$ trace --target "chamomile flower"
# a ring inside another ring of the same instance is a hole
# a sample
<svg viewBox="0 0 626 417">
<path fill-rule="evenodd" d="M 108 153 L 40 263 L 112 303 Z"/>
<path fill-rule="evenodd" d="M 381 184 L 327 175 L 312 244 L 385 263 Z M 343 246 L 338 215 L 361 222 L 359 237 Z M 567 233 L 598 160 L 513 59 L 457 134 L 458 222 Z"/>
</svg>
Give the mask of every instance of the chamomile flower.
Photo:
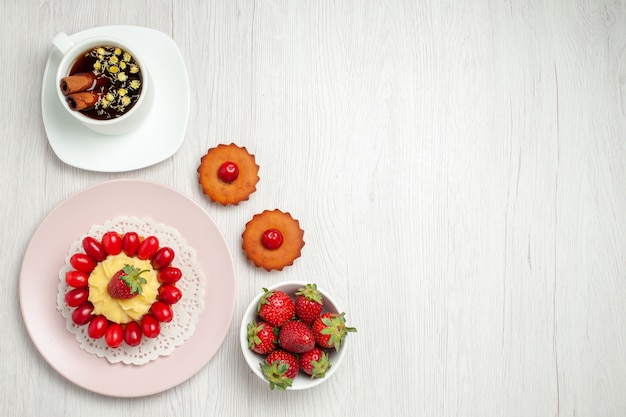
<svg viewBox="0 0 626 417">
<path fill-rule="evenodd" d="M 118 47 L 105 45 L 91 50 L 88 55 L 93 61 L 93 72 L 95 76 L 107 78 L 110 86 L 101 89 L 103 95 L 96 104 L 96 108 L 98 115 L 106 118 L 117 117 L 125 112 L 137 99 L 142 88 L 141 72 L 139 67 L 131 54 Z"/>
</svg>

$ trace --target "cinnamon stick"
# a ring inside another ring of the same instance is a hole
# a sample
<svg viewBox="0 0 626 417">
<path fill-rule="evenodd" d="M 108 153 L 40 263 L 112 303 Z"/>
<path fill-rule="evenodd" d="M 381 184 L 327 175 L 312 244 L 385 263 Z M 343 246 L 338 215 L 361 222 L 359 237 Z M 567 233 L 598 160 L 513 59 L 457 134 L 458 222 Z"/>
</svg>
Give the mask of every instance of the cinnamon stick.
<svg viewBox="0 0 626 417">
<path fill-rule="evenodd" d="M 79 73 L 62 78 L 60 82 L 60 88 L 64 95 L 67 95 L 80 92 L 93 90 L 97 87 L 104 85 L 107 83 L 106 79 L 98 78 L 93 74 L 88 72 L 83 73 Z"/>
<path fill-rule="evenodd" d="M 94 107 L 97 103 L 99 99 L 99 94 L 95 92 L 91 91 L 85 91 L 67 95 L 66 100 L 70 109 L 77 111 L 88 109 Z"/>
</svg>

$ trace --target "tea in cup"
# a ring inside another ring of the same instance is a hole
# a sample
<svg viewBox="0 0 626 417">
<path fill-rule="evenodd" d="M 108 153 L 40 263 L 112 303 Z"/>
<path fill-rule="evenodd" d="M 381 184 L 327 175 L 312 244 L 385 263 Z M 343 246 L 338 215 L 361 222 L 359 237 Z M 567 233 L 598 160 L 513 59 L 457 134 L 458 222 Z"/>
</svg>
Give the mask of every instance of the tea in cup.
<svg viewBox="0 0 626 417">
<path fill-rule="evenodd" d="M 147 68 L 134 49 L 125 42 L 108 36 L 93 37 L 75 43 L 64 33 L 60 33 L 52 40 L 55 47 L 63 54 L 57 72 L 58 96 L 68 113 L 87 127 L 99 133 L 113 135 L 126 133 L 139 127 L 146 119 L 153 105 L 154 94 Z"/>
</svg>

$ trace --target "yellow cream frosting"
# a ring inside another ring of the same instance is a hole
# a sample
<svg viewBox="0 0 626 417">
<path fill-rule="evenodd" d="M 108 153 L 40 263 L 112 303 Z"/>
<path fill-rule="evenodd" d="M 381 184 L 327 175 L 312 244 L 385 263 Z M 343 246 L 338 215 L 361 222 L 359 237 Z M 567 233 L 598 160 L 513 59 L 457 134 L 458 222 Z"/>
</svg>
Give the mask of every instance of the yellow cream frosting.
<svg viewBox="0 0 626 417">
<path fill-rule="evenodd" d="M 94 315 L 103 315 L 111 321 L 122 324 L 141 319 L 149 310 L 157 297 L 160 284 L 157 279 L 157 274 L 152 268 L 149 260 L 128 257 L 123 252 L 117 255 L 110 255 L 103 261 L 99 263 L 91 273 L 88 281 L 89 285 L 89 300 L 94 306 Z M 147 270 L 140 275 L 148 282 L 142 286 L 142 293 L 130 299 L 115 299 L 108 294 L 107 287 L 110 280 L 114 274 L 123 268 L 127 263 L 141 270 Z"/>
</svg>

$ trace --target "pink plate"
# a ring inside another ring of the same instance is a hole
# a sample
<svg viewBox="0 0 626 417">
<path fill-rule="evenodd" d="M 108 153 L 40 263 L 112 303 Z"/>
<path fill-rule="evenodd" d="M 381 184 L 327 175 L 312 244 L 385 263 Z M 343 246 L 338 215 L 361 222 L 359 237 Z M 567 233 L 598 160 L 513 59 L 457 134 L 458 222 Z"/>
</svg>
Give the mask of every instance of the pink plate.
<svg viewBox="0 0 626 417">
<path fill-rule="evenodd" d="M 204 209 L 184 194 L 160 184 L 139 180 L 114 180 L 89 187 L 73 195 L 52 210 L 34 233 L 24 256 L 19 285 L 21 309 L 26 327 L 35 346 L 52 367 L 69 380 L 85 389 L 105 395 L 119 397 L 137 397 L 155 394 L 176 386 L 196 374 L 213 356 L 221 345 L 231 325 L 235 304 L 236 281 L 232 256 L 221 231 Z M 70 245 L 94 224 L 101 224 L 117 216 L 149 217 L 154 221 L 176 228 L 189 246 L 195 249 L 200 267 L 206 278 L 205 306 L 193 335 L 170 355 L 141 366 L 112 364 L 105 359 L 82 351 L 74 336 L 65 329 L 65 320 L 56 307 L 58 272 L 63 265 Z M 121 205 L 112 204 L 111 196 L 135 196 Z"/>
</svg>

